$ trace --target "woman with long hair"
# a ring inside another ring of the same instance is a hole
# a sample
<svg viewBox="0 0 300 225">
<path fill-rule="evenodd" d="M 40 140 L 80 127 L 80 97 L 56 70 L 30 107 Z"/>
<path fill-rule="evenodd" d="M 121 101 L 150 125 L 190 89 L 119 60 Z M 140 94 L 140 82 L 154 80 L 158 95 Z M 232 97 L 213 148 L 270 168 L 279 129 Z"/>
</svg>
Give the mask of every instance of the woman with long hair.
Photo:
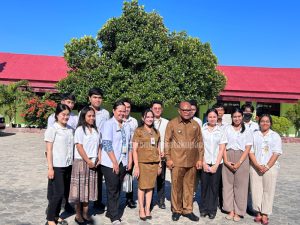
<svg viewBox="0 0 300 225">
<path fill-rule="evenodd" d="M 89 201 L 96 201 L 98 193 L 97 186 L 97 179 L 96 166 L 100 163 L 101 159 L 100 138 L 100 134 L 96 127 L 95 118 L 95 112 L 93 108 L 89 106 L 82 109 L 80 114 L 78 123 L 77 128 L 75 132 L 75 150 L 74 161 L 72 171 L 70 190 L 69 203 L 76 203 L 76 212 L 75 221 L 79 224 L 83 224 L 86 222 L 92 222 L 91 218 L 88 214 L 88 205 Z"/>
<path fill-rule="evenodd" d="M 253 142 L 253 137 L 249 130 L 246 130 L 243 120 L 243 113 L 241 109 L 235 108 L 231 115 L 232 119 L 232 124 L 227 126 L 225 129 L 225 134 L 228 142 L 226 146 L 226 150 L 223 157 L 224 161 L 224 165 L 222 169 L 223 193 L 223 210 L 224 210 L 230 213 L 225 218 L 229 220 L 233 220 L 236 222 L 240 221 L 240 216 L 244 216 L 246 212 L 247 204 L 248 189 L 249 179 L 249 159 L 248 155 Z"/>
<path fill-rule="evenodd" d="M 251 162 L 250 173 L 250 185 L 252 192 L 252 205 L 257 214 L 254 220 L 256 222 L 260 222 L 264 225 L 267 225 L 269 222 L 269 216 L 272 212 L 273 203 L 275 192 L 276 182 L 280 166 L 278 160 L 279 157 L 282 153 L 282 142 L 279 134 L 271 129 L 272 123 L 272 117 L 268 114 L 263 114 L 259 120 L 260 131 L 254 132 L 254 139 L 253 146 L 249 154 Z"/>
<path fill-rule="evenodd" d="M 138 128 L 136 130 L 133 137 L 133 156 L 135 168 L 134 171 L 134 175 L 138 180 L 138 192 L 139 212 L 139 216 L 141 220 L 152 219 L 150 211 L 150 207 L 152 198 L 153 190 L 154 189 L 157 176 L 161 173 L 160 144 L 160 136 L 159 132 L 154 127 L 154 113 L 150 109 L 146 109 L 142 114 L 142 125 Z"/>
</svg>

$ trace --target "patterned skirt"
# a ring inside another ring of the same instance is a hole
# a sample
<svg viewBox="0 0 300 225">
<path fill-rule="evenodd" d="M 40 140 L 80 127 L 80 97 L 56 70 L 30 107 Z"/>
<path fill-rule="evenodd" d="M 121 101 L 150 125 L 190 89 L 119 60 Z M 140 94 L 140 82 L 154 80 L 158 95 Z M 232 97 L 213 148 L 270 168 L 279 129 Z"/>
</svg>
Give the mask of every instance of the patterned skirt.
<svg viewBox="0 0 300 225">
<path fill-rule="evenodd" d="M 73 163 L 72 169 L 71 180 L 69 196 L 69 202 L 72 203 L 96 201 L 98 197 L 98 185 L 97 187 L 98 178 L 97 173 L 95 169 L 90 169 L 85 161 L 81 159 L 75 159 Z"/>
</svg>

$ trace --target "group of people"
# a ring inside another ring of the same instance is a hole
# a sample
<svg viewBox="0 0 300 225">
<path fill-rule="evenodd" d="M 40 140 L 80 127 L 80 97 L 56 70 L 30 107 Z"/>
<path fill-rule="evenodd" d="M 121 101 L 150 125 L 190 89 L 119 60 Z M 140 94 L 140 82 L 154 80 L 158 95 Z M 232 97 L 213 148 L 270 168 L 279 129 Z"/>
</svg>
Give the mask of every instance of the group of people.
<svg viewBox="0 0 300 225">
<path fill-rule="evenodd" d="M 171 199 L 172 221 L 178 221 L 182 215 L 193 221 L 198 221 L 199 217 L 193 213 L 193 202 L 195 193 L 200 179 L 201 187 L 200 216 L 214 219 L 217 212 L 218 204 L 227 214 L 226 219 L 238 222 L 246 214 L 247 202 L 251 200 L 253 209 L 256 213 L 254 220 L 265 225 L 269 223 L 269 216 L 272 212 L 272 208 L 279 165 L 277 159 L 282 153 L 281 138 L 277 133 L 271 130 L 272 120 L 270 114 L 261 114 L 258 118 L 258 124 L 251 120 L 254 109 L 252 105 L 246 104 L 231 113 L 232 123 L 227 125 L 223 120 L 224 106 L 218 104 L 207 110 L 206 117 L 207 122 L 203 124 L 201 120 L 195 116 L 197 105 L 195 101 L 181 101 L 178 106 L 178 116 L 169 121 L 162 117 L 163 105 L 162 101 L 155 101 L 142 113 L 140 126 L 135 118 L 130 116 L 131 104 L 129 99 L 118 100 L 114 104 L 111 119 L 108 111 L 102 108 L 103 93 L 100 88 L 92 88 L 88 93 L 90 105 L 83 108 L 79 113 L 78 117 L 72 113 L 75 101 L 75 96 L 68 94 L 64 95 L 54 114 L 49 117 L 47 129 L 45 133 L 46 151 L 48 166 L 48 196 L 47 221 L 49 225 L 60 224 L 67 224 L 67 221 L 59 217 L 61 205 L 64 197 L 66 201 L 65 209 L 72 209 L 71 205 L 75 205 L 76 213 L 75 220 L 78 224 L 92 223 L 92 219 L 88 212 L 88 202 L 93 201 L 95 207 L 104 208 L 102 201 L 102 181 L 104 176 L 107 195 L 107 215 L 113 224 L 121 224 L 119 209 L 119 201 L 123 180 L 126 174 L 132 175 L 138 179 L 138 193 L 139 217 L 141 221 L 152 220 L 151 205 L 154 187 L 157 186 L 157 203 L 160 209 L 165 209 L 165 185 L 166 167 L 171 171 Z M 126 194 L 126 205 L 131 208 L 137 208 L 131 192 Z"/>
</svg>

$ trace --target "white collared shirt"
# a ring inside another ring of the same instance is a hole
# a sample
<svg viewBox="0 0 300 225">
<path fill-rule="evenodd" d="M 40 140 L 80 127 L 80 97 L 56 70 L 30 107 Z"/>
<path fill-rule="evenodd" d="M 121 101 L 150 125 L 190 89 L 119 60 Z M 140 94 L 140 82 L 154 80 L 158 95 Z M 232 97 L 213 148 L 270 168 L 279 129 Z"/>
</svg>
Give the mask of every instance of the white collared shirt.
<svg viewBox="0 0 300 225">
<path fill-rule="evenodd" d="M 117 120 L 116 120 L 114 116 L 113 117 L 106 121 L 103 125 L 101 130 L 102 136 L 102 145 L 103 143 L 101 163 L 104 166 L 112 168 L 112 162 L 109 157 L 108 154 L 109 151 L 113 151 L 118 163 L 123 163 L 123 166 L 127 166 L 128 162 L 128 157 L 129 153 L 132 149 L 131 148 L 131 143 L 130 145 L 131 139 L 130 130 L 129 126 L 125 126 L 123 122 L 122 127 L 121 129 Z M 124 139 L 125 139 L 123 143 L 122 136 L 122 128 L 124 133 L 125 134 Z M 126 153 L 122 153 L 125 147 Z"/>
<path fill-rule="evenodd" d="M 98 156 L 98 152 L 100 143 L 100 132 L 97 132 L 93 127 L 91 133 L 87 127 L 85 129 L 85 133 L 82 126 L 81 126 L 76 129 L 75 134 L 74 140 L 75 146 L 75 153 L 74 158 L 77 159 L 82 159 L 82 157 L 80 155 L 76 146 L 76 144 L 80 144 L 83 145 L 83 148 L 85 152 L 89 158 L 95 158 Z"/>
<path fill-rule="evenodd" d="M 73 129 L 68 125 L 64 127 L 55 122 L 52 126 L 48 127 L 44 135 L 44 141 L 53 143 L 52 153 L 53 157 L 53 167 L 67 167 L 71 165 L 72 165 L 74 144 Z"/>
<path fill-rule="evenodd" d="M 242 127 L 240 130 L 236 131 L 232 125 L 228 125 L 225 129 L 225 134 L 227 138 L 228 144 L 227 142 L 226 149 L 240 150 L 245 151 L 246 146 L 252 146 L 253 142 L 253 137 L 251 132 L 247 129 L 242 133 L 241 132 Z"/>
<path fill-rule="evenodd" d="M 164 148 L 165 134 L 167 125 L 169 121 L 169 120 L 166 119 L 161 117 L 160 119 L 156 119 L 155 117 L 154 122 L 154 128 L 158 130 L 160 134 L 160 151 L 163 152 L 164 152 Z"/>
<path fill-rule="evenodd" d="M 96 121 L 96 125 L 99 132 L 101 131 L 102 127 L 105 122 L 105 121 L 109 120 L 109 117 L 110 119 L 109 113 L 106 109 L 100 108 L 100 110 L 98 111 L 95 110 Z"/>
<path fill-rule="evenodd" d="M 259 131 L 260 130 L 259 127 L 258 123 L 255 122 L 250 120 L 248 123 L 243 123 L 245 124 L 245 128 L 250 130 L 252 133 L 256 131 Z"/>
<path fill-rule="evenodd" d="M 274 153 L 281 155 L 282 153 L 282 141 L 278 133 L 270 129 L 268 133 L 265 136 L 259 131 L 254 132 L 253 136 L 254 138 L 254 142 L 250 152 L 255 154 L 256 159 L 259 165 L 266 165 Z M 276 163 L 278 164 L 277 160 Z"/>
<path fill-rule="evenodd" d="M 225 144 L 227 143 L 227 139 L 225 133 L 221 127 L 217 126 L 214 127 L 210 132 L 209 127 L 206 123 L 203 127 L 202 130 L 202 134 L 204 145 L 204 154 L 205 162 L 208 164 L 215 164 L 219 153 L 220 147 L 221 144 Z M 223 160 L 220 162 L 223 163 Z"/>
<path fill-rule="evenodd" d="M 75 131 L 76 128 L 78 123 L 78 116 L 76 115 L 72 112 L 71 111 L 67 124 Z M 54 113 L 52 114 L 48 117 L 47 126 L 47 128 L 53 126 L 56 121 L 55 120 L 55 115 Z"/>
<path fill-rule="evenodd" d="M 201 129 L 202 126 L 202 122 L 200 118 L 194 116 L 193 118 L 199 125 Z"/>
<path fill-rule="evenodd" d="M 136 119 L 130 116 L 129 116 L 127 120 L 125 120 L 125 125 L 129 125 L 130 129 L 131 139 L 133 136 L 135 131 L 138 126 L 138 123 Z"/>
</svg>

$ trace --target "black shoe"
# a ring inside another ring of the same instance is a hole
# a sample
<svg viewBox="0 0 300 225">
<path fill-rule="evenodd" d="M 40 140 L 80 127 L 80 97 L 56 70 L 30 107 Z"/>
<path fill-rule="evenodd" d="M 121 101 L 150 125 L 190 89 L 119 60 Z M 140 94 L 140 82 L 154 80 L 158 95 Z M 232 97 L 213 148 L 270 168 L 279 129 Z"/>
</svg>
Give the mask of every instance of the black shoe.
<svg viewBox="0 0 300 225">
<path fill-rule="evenodd" d="M 126 201 L 126 205 L 130 208 L 132 209 L 137 207 L 135 202 L 131 199 L 129 199 Z"/>
<path fill-rule="evenodd" d="M 166 206 L 164 201 L 162 200 L 161 199 L 158 203 L 158 207 L 161 209 L 166 209 Z"/>
<path fill-rule="evenodd" d="M 190 214 L 181 214 L 185 217 L 186 217 L 192 221 L 199 221 L 199 217 L 197 216 L 193 213 L 188 213 Z"/>
<path fill-rule="evenodd" d="M 181 215 L 180 213 L 173 213 L 172 216 L 172 220 L 174 221 L 178 221 Z"/>
<path fill-rule="evenodd" d="M 209 218 L 209 219 L 213 219 L 217 216 L 216 215 L 215 213 L 210 213 L 208 214 Z"/>
<path fill-rule="evenodd" d="M 96 209 L 103 210 L 105 209 L 105 205 L 101 202 L 96 201 L 95 200 L 94 205 L 93 207 Z"/>
<path fill-rule="evenodd" d="M 205 216 L 210 215 L 206 212 L 200 212 L 200 217 L 207 217 Z"/>
<path fill-rule="evenodd" d="M 64 207 L 64 210 L 69 213 L 75 213 L 75 211 L 73 207 L 68 203 L 66 203 Z"/>
</svg>

